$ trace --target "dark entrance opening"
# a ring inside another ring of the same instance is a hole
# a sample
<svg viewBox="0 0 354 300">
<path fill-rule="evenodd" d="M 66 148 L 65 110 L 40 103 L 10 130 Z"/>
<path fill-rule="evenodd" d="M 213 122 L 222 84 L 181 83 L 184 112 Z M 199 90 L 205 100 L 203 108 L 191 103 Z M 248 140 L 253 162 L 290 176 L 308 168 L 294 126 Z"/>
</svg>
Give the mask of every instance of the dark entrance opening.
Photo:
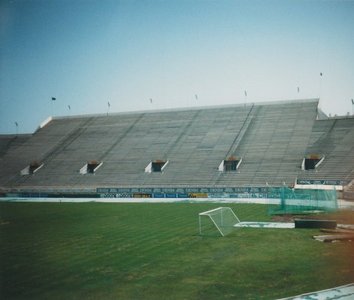
<svg viewBox="0 0 354 300">
<path fill-rule="evenodd" d="M 34 161 L 30 163 L 29 168 L 29 174 L 34 174 L 37 169 L 41 166 L 41 162 L 40 164 L 38 161 Z"/>
<path fill-rule="evenodd" d="M 225 160 L 224 163 L 224 170 L 227 171 L 235 171 L 237 170 L 237 166 L 239 162 L 238 160 Z"/>
<path fill-rule="evenodd" d="M 314 170 L 316 168 L 323 158 L 321 155 L 315 154 L 310 154 L 312 155 L 307 155 L 304 159 L 304 167 L 303 165 L 304 170 Z"/>
<path fill-rule="evenodd" d="M 166 163 L 166 161 L 162 161 L 158 160 L 157 161 L 153 161 L 151 165 L 151 171 L 154 172 L 161 172 L 163 167 Z"/>
<path fill-rule="evenodd" d="M 240 164 L 241 160 L 242 159 L 238 159 L 240 158 L 234 156 L 230 156 L 228 159 L 224 160 L 223 169 L 226 172 L 238 171 L 237 170 Z"/>
<path fill-rule="evenodd" d="M 87 164 L 87 173 L 93 174 L 94 173 L 96 168 L 98 167 L 100 163 L 98 161 L 92 160 L 94 161 L 89 161 Z"/>
</svg>

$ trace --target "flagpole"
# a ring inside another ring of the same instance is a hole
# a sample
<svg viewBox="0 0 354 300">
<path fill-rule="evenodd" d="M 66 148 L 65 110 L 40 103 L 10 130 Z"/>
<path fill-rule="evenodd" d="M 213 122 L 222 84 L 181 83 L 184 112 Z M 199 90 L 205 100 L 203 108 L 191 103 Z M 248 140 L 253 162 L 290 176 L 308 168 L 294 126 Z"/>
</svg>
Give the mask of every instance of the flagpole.
<svg viewBox="0 0 354 300">
<path fill-rule="evenodd" d="M 55 97 L 51 97 L 51 111 L 52 117 L 54 117 L 54 113 L 53 102 L 57 100 L 56 99 Z"/>
<path fill-rule="evenodd" d="M 319 92 L 319 97 L 321 101 L 322 91 L 322 78 L 323 74 L 324 73 L 320 72 L 320 77 Z"/>
</svg>

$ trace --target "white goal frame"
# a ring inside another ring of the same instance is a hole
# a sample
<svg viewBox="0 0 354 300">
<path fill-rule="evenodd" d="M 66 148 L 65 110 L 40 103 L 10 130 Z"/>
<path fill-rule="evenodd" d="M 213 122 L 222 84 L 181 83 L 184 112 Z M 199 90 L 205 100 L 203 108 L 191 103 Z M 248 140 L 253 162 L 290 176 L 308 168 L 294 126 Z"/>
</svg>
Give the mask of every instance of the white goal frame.
<svg viewBox="0 0 354 300">
<path fill-rule="evenodd" d="M 199 234 L 202 235 L 202 217 L 208 217 L 215 226 L 222 236 L 225 236 L 226 234 L 222 229 L 221 227 L 225 226 L 223 223 L 224 218 L 223 217 L 223 211 L 225 211 L 225 210 L 229 213 L 230 213 L 234 220 L 234 224 L 228 224 L 226 226 L 231 228 L 232 227 L 233 229 L 235 224 L 241 223 L 239 219 L 230 207 L 219 207 L 214 209 L 200 213 L 199 214 Z M 219 211 L 221 215 L 220 217 L 222 226 L 215 221 L 212 216 L 218 214 Z"/>
</svg>

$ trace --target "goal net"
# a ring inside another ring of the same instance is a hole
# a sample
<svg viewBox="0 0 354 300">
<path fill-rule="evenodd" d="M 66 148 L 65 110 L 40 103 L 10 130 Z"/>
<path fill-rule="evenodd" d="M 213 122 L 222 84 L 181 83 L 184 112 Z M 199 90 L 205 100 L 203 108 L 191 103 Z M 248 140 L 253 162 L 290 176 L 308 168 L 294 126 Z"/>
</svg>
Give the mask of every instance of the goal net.
<svg viewBox="0 0 354 300">
<path fill-rule="evenodd" d="M 223 236 L 224 236 L 232 232 L 235 224 L 240 223 L 240 221 L 230 207 L 221 207 L 200 213 L 199 214 L 199 231 L 200 235 L 205 235 L 212 234 L 218 232 Z"/>
<path fill-rule="evenodd" d="M 272 198 L 270 200 L 276 198 L 280 199 L 280 203 L 278 206 L 272 205 L 269 206 L 269 214 L 296 214 L 305 213 L 311 211 L 321 211 L 325 212 L 330 211 L 334 211 L 338 209 L 337 192 L 334 188 L 330 190 L 308 189 L 303 189 L 299 190 L 294 189 L 290 189 L 287 187 L 283 187 L 279 188 L 272 188 L 268 193 L 268 198 Z"/>
</svg>

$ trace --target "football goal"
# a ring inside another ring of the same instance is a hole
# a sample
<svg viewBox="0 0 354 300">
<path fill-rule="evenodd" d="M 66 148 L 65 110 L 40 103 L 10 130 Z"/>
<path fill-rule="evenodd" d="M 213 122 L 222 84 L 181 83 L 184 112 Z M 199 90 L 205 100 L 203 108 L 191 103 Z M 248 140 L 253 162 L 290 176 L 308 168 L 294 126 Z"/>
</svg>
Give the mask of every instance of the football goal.
<svg viewBox="0 0 354 300">
<path fill-rule="evenodd" d="M 200 213 L 199 214 L 199 235 L 206 235 L 218 232 L 223 236 L 224 236 L 232 232 L 235 224 L 240 223 L 240 221 L 230 207 L 221 207 Z"/>
</svg>

